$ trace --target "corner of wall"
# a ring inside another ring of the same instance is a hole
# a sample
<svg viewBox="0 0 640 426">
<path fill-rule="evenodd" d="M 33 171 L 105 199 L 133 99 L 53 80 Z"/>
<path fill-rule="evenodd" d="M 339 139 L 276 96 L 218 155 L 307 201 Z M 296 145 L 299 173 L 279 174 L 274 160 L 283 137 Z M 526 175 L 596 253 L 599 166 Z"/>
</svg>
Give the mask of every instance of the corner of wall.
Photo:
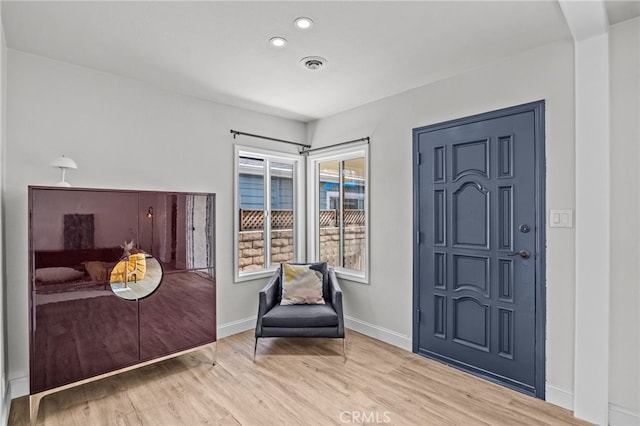
<svg viewBox="0 0 640 426">
<path fill-rule="evenodd" d="M 0 423 L 5 426 L 8 422 L 11 400 L 10 386 L 7 380 L 6 371 L 7 364 L 6 359 L 7 336 L 6 327 L 5 290 L 6 276 L 5 278 L 4 258 L 3 254 L 5 245 L 3 236 L 4 220 L 3 209 L 4 211 L 5 162 L 6 144 L 5 140 L 6 130 L 6 89 L 7 67 L 7 49 L 4 31 L 4 27 L 2 23 L 2 6 L 0 2 Z"/>
<path fill-rule="evenodd" d="M 547 383 L 545 391 L 545 400 L 550 403 L 565 409 L 573 411 L 574 405 L 574 396 L 572 391 L 566 390 Z"/>
<path fill-rule="evenodd" d="M 636 426 L 640 425 L 640 412 L 634 412 L 623 407 L 613 404 L 609 404 L 609 426 Z"/>
<path fill-rule="evenodd" d="M 237 334 L 254 329 L 256 325 L 256 316 L 250 317 L 217 325 L 217 340 L 233 335 Z"/>
<path fill-rule="evenodd" d="M 609 415 L 609 323 L 611 246 L 610 219 L 610 133 L 609 46 L 607 13 L 602 1 L 587 3 L 561 0 L 560 6 L 574 40 L 575 64 L 575 183 L 576 210 L 575 233 L 575 265 L 576 271 L 573 409 L 576 417 L 598 424 L 607 424 Z"/>
<path fill-rule="evenodd" d="M 10 411 L 11 400 L 9 388 L 4 371 L 0 378 L 0 425 L 7 425 Z"/>
<path fill-rule="evenodd" d="M 609 403 L 608 406 L 608 426 L 640 426 L 640 412 L 635 412 L 624 407 Z M 572 391 L 562 389 L 550 384 L 546 384 L 546 401 L 552 404 L 571 411 L 574 411 L 574 395 Z"/>
<path fill-rule="evenodd" d="M 19 377 L 11 380 L 10 379 L 7 388 L 8 397 L 9 402 L 14 399 L 24 396 L 29 395 L 29 379 L 28 375 L 23 377 Z"/>
</svg>

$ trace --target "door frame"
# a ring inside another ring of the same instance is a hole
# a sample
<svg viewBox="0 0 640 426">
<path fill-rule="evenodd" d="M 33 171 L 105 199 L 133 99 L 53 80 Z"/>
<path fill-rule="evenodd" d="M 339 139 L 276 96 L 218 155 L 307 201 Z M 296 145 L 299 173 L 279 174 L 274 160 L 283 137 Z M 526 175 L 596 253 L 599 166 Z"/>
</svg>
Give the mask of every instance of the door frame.
<svg viewBox="0 0 640 426">
<path fill-rule="evenodd" d="M 546 354 L 545 340 L 546 336 L 546 218 L 545 187 L 546 177 L 545 154 L 545 100 L 540 100 L 528 103 L 452 120 L 413 129 L 413 146 L 412 150 L 413 164 L 413 302 L 412 352 L 418 353 L 419 347 L 419 275 L 420 270 L 419 253 L 420 234 L 419 225 L 419 183 L 418 168 L 420 161 L 418 150 L 419 135 L 423 133 L 494 119 L 527 112 L 534 112 L 534 155 L 535 227 L 536 231 L 535 248 L 537 253 L 535 261 L 535 334 L 534 380 L 535 392 L 533 396 L 545 400 L 545 390 L 546 372 L 545 368 Z M 508 384 L 482 374 L 481 370 L 461 364 L 453 366 L 510 388 Z M 446 364 L 451 364 L 450 360 L 446 360 Z"/>
</svg>

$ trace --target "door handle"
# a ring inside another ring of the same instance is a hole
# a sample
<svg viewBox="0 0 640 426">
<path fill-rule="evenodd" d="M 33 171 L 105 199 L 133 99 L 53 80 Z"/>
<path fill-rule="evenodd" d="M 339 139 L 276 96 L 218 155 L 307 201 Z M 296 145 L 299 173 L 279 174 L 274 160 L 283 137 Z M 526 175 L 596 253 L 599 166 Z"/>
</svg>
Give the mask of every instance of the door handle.
<svg viewBox="0 0 640 426">
<path fill-rule="evenodd" d="M 530 252 L 527 250 L 523 250 L 525 249 L 521 250 L 508 254 L 508 256 L 519 256 L 524 259 L 526 259 L 530 258 Z"/>
</svg>

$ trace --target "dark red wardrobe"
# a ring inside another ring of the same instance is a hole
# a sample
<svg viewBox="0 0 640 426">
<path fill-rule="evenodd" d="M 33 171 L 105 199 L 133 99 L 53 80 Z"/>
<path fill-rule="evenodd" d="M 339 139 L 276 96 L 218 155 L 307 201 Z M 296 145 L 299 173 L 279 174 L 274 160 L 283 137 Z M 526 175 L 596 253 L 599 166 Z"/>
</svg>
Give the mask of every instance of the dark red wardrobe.
<svg viewBox="0 0 640 426">
<path fill-rule="evenodd" d="M 49 393 L 59 387 L 216 341 L 215 218 L 215 194 L 197 193 L 46 187 L 29 187 L 30 394 Z M 113 273 L 132 256 L 137 253 L 142 268 L 127 270 L 130 279 L 118 281 Z M 129 243 L 131 253 L 124 253 Z"/>
</svg>

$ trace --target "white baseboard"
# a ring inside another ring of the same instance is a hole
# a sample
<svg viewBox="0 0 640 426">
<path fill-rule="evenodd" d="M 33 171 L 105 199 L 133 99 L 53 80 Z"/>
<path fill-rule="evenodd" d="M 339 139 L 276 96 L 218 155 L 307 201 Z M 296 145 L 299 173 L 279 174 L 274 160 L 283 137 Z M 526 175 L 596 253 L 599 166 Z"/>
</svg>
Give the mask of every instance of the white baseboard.
<svg viewBox="0 0 640 426">
<path fill-rule="evenodd" d="M 410 337 L 385 328 L 380 327 L 370 323 L 351 317 L 345 315 L 345 327 L 401 348 L 410 351 L 412 350 L 412 341 Z M 251 317 L 223 324 L 219 324 L 217 328 L 217 338 L 219 339 L 254 329 L 256 324 L 256 316 Z"/>
<path fill-rule="evenodd" d="M 566 409 L 573 411 L 574 405 L 574 395 L 572 391 L 570 391 L 556 387 L 552 385 L 546 384 L 545 391 L 545 400 L 550 403 Z"/>
<path fill-rule="evenodd" d="M 19 378 L 13 379 L 9 381 L 9 392 L 11 400 L 20 397 L 24 396 L 29 394 L 29 376 L 25 376 Z"/>
<path fill-rule="evenodd" d="M 248 330 L 255 329 L 256 323 L 256 316 L 251 317 L 223 324 L 219 324 L 217 327 L 217 339 L 219 339 L 243 332 Z"/>
<path fill-rule="evenodd" d="M 409 351 L 412 351 L 412 341 L 410 336 L 403 335 L 394 331 L 380 327 L 375 325 L 349 316 L 345 316 L 345 326 L 350 329 Z M 223 324 L 219 324 L 217 330 L 219 339 L 250 330 L 255 328 L 256 320 L 256 316 L 251 317 Z"/>
<path fill-rule="evenodd" d="M 619 406 L 614 404 L 609 404 L 609 426 L 636 426 L 640 425 L 640 412 L 635 412 L 624 407 Z"/>
<path fill-rule="evenodd" d="M 406 350 L 408 351 L 412 351 L 412 341 L 411 336 L 404 335 L 388 329 L 345 315 L 345 326 L 348 328 L 368 336 L 382 341 Z"/>
<path fill-rule="evenodd" d="M 608 413 L 608 422 L 609 426 L 640 426 L 640 412 L 636 412 L 627 408 L 610 403 Z M 546 401 L 553 404 L 572 411 L 574 407 L 574 396 L 573 392 L 547 384 L 546 387 Z"/>
</svg>

